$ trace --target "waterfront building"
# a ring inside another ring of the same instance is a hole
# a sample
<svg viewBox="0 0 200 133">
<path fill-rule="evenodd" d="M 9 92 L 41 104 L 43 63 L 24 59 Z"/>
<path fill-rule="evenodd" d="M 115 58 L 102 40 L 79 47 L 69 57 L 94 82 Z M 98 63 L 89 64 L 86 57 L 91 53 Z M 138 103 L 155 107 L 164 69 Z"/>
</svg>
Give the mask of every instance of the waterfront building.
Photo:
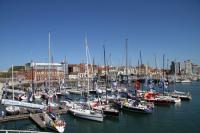
<svg viewBox="0 0 200 133">
<path fill-rule="evenodd" d="M 82 63 L 78 64 L 68 64 L 68 69 L 69 79 L 85 78 L 85 77 L 89 76 L 89 78 L 92 78 L 97 72 L 98 74 L 98 69 L 97 65 L 94 65 L 88 64 L 88 70 L 89 68 L 88 72 L 89 70 L 89 75 L 87 75 L 86 68 L 87 70 L 86 66 L 87 68 L 86 64 Z"/>
<path fill-rule="evenodd" d="M 192 73 L 193 75 L 197 75 L 198 73 L 199 66 L 194 64 L 192 64 Z"/>
<path fill-rule="evenodd" d="M 147 75 L 149 73 L 149 69 L 148 65 L 143 64 L 142 63 L 138 69 L 139 69 L 139 75 Z"/>
<path fill-rule="evenodd" d="M 31 63 L 26 63 L 25 66 L 25 76 L 26 80 L 31 80 L 33 79 L 37 81 L 44 81 L 48 79 L 48 75 L 50 71 L 50 74 L 51 80 L 56 80 L 63 79 L 65 73 L 63 73 L 67 71 L 63 69 L 67 69 L 64 64 L 65 63 L 45 63 L 29 62 Z"/>
<path fill-rule="evenodd" d="M 185 68 L 185 74 L 187 75 L 191 75 L 192 73 L 192 61 L 190 60 L 186 60 L 185 62 L 184 60 Z"/>
<path fill-rule="evenodd" d="M 198 67 L 197 75 L 200 75 L 200 67 Z"/>
<path fill-rule="evenodd" d="M 181 63 L 179 62 L 172 61 L 171 64 L 170 68 L 170 72 L 171 74 L 175 74 L 176 71 L 176 74 L 181 74 Z"/>
</svg>

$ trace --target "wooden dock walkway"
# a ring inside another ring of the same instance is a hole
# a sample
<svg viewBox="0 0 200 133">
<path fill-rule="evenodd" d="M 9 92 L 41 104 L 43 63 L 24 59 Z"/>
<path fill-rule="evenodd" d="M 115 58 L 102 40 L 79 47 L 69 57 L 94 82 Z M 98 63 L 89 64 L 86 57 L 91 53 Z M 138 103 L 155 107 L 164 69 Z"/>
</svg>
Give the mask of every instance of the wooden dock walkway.
<svg viewBox="0 0 200 133">
<path fill-rule="evenodd" d="M 41 128 L 46 128 L 46 126 L 41 117 L 43 117 L 42 114 L 43 113 L 39 114 L 30 114 L 30 118 Z"/>
<path fill-rule="evenodd" d="M 43 114 L 41 113 L 36 113 L 34 114 L 21 114 L 17 115 L 9 116 L 0 117 L 0 123 L 12 121 L 20 120 L 25 119 L 29 119 L 29 118 L 33 120 L 34 119 L 36 118 L 30 118 L 32 117 L 36 117 L 36 115 L 40 116 Z M 68 108 L 66 108 L 64 109 L 54 110 L 52 111 L 58 114 L 66 114 L 68 112 Z"/>
<path fill-rule="evenodd" d="M 28 119 L 30 115 L 28 114 L 24 114 L 22 115 L 18 115 L 8 116 L 0 117 L 0 123 L 3 122 L 13 121 L 17 120 Z"/>
</svg>

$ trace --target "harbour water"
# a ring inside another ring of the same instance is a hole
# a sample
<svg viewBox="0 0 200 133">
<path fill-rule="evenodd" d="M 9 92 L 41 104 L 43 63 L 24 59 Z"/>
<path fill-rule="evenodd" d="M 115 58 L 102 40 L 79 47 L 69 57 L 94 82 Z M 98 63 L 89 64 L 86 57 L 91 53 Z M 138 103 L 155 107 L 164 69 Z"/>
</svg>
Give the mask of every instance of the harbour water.
<svg viewBox="0 0 200 133">
<path fill-rule="evenodd" d="M 192 95 L 192 100 L 188 101 L 182 101 L 181 104 L 173 105 L 165 107 L 166 106 L 155 106 L 154 112 L 151 114 L 141 114 L 129 112 L 121 112 L 119 117 L 106 117 L 102 123 L 76 118 L 69 114 L 60 116 L 66 121 L 67 125 L 65 132 L 68 133 L 98 133 L 128 133 L 132 132 L 139 133 L 193 133 L 200 133 L 200 122 L 199 124 L 200 116 L 200 82 L 192 82 L 194 83 L 182 84 L 176 84 L 176 90 L 186 91 L 190 91 Z M 45 130 L 41 129 L 35 125 L 35 123 L 30 120 L 21 120 L 17 121 L 2 123 L 0 125 L 0 129 L 14 129 L 18 130 L 21 129 L 26 130 L 30 130 L 47 131 L 52 132 L 52 130 Z M 174 86 L 168 86 L 172 88 Z"/>
</svg>

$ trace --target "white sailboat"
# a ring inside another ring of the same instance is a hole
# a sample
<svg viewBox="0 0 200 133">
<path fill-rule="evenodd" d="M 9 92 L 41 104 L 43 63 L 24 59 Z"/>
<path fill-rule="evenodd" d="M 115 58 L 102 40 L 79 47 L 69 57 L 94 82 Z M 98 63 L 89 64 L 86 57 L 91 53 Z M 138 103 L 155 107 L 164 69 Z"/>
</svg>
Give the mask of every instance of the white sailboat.
<svg viewBox="0 0 200 133">
<path fill-rule="evenodd" d="M 73 107 L 68 110 L 72 113 L 70 114 L 73 114 L 75 116 L 86 119 L 91 120 L 102 122 L 103 120 L 103 116 L 102 112 L 94 111 L 89 108 L 84 108 L 80 106 L 76 106 L 74 105 Z M 86 53 L 87 65 L 86 64 L 87 70 L 87 94 L 89 94 L 89 85 L 90 87 L 89 80 L 89 76 L 88 61 L 88 57 L 89 51 L 87 43 L 87 38 L 85 38 Z"/>
<path fill-rule="evenodd" d="M 20 112 L 20 108 L 18 106 L 14 106 L 13 105 L 6 107 L 6 111 L 8 115 L 14 115 L 19 113 Z M 14 99 L 14 90 L 13 77 L 13 64 L 12 66 L 12 85 L 13 95 L 12 93 L 13 97 L 13 101 Z"/>
<path fill-rule="evenodd" d="M 76 108 L 72 108 L 68 110 L 75 116 L 86 119 L 91 120 L 102 122 L 103 122 L 103 117 L 102 113 L 100 113 L 96 111 L 94 111 L 90 109 Z"/>
</svg>

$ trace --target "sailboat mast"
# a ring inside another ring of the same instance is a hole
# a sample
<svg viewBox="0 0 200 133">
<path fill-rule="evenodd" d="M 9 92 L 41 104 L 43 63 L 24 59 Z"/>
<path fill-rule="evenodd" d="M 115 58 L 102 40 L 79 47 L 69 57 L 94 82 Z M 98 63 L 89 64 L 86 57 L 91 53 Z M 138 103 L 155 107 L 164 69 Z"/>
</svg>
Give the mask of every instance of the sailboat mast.
<svg viewBox="0 0 200 133">
<path fill-rule="evenodd" d="M 174 70 L 175 68 L 174 73 L 175 79 L 174 83 L 176 83 L 176 59 L 174 62 Z"/>
<path fill-rule="evenodd" d="M 126 54 L 126 65 L 125 72 L 126 76 L 125 74 L 126 78 L 126 87 L 128 90 L 128 67 L 127 69 L 128 63 L 128 40 L 127 38 L 125 44 L 125 48 L 126 52 L 125 50 Z"/>
<path fill-rule="evenodd" d="M 33 92 L 34 94 L 35 87 L 37 90 L 37 74 L 36 76 L 37 72 L 37 68 L 35 68 L 35 72 L 34 81 L 36 83 L 33 83 L 34 87 Z"/>
<path fill-rule="evenodd" d="M 176 59 L 174 62 L 174 85 L 173 88 L 175 92 L 176 79 Z"/>
<path fill-rule="evenodd" d="M 163 95 L 164 93 L 165 82 L 164 73 L 165 61 L 165 54 L 163 54 Z"/>
<path fill-rule="evenodd" d="M 163 79 L 165 75 L 164 74 L 165 61 L 165 54 L 163 54 Z"/>
<path fill-rule="evenodd" d="M 140 72 L 140 67 L 139 58 L 138 61 L 138 69 L 137 78 L 139 78 Z"/>
<path fill-rule="evenodd" d="M 105 45 L 103 45 L 104 59 L 104 65 L 105 73 L 105 77 L 106 91 L 106 104 L 107 102 L 107 73 L 106 64 L 106 60 L 105 49 Z"/>
<path fill-rule="evenodd" d="M 86 54 L 86 62 L 87 76 L 87 92 L 89 95 L 89 84 L 90 86 L 89 81 L 89 73 L 88 60 L 88 48 L 87 41 L 87 37 L 86 35 L 85 40 Z"/>
<path fill-rule="evenodd" d="M 50 39 L 51 36 L 49 31 L 49 35 L 48 48 L 48 60 L 49 58 L 48 67 L 48 84 L 50 90 L 50 65 L 51 59 L 50 46 L 50 41 L 51 37 Z"/>
<path fill-rule="evenodd" d="M 127 47 L 128 43 L 128 39 L 126 39 L 125 48 L 126 46 L 126 70 L 125 68 L 126 73 L 125 71 L 127 77 L 128 72 L 127 68 L 128 64 L 128 58 L 127 60 L 128 54 Z"/>
<path fill-rule="evenodd" d="M 13 76 L 13 64 L 12 66 L 12 88 L 13 92 L 12 90 L 13 96 L 13 101 L 14 99 L 14 89 Z"/>
<path fill-rule="evenodd" d="M 66 79 L 66 57 L 65 55 L 64 66 L 64 83 Z"/>
<path fill-rule="evenodd" d="M 95 62 L 95 59 L 93 58 L 92 68 L 93 70 L 92 75 L 93 81 L 92 79 L 93 83 L 92 81 L 93 85 L 92 83 L 93 88 L 92 86 L 93 90 L 95 90 L 94 83 L 95 81 L 96 83 L 94 74 L 95 70 L 94 66 Z"/>
<path fill-rule="evenodd" d="M 158 80 L 157 75 L 157 68 L 158 70 L 157 65 L 157 61 L 156 57 L 157 59 L 156 55 L 155 53 L 155 61 L 156 73 L 156 78 L 155 76 L 156 80 Z"/>
<path fill-rule="evenodd" d="M 34 62 L 32 62 L 32 90 L 34 94 L 34 71 L 33 73 L 34 69 Z M 35 75 L 36 75 L 36 74 L 35 73 Z"/>
</svg>

